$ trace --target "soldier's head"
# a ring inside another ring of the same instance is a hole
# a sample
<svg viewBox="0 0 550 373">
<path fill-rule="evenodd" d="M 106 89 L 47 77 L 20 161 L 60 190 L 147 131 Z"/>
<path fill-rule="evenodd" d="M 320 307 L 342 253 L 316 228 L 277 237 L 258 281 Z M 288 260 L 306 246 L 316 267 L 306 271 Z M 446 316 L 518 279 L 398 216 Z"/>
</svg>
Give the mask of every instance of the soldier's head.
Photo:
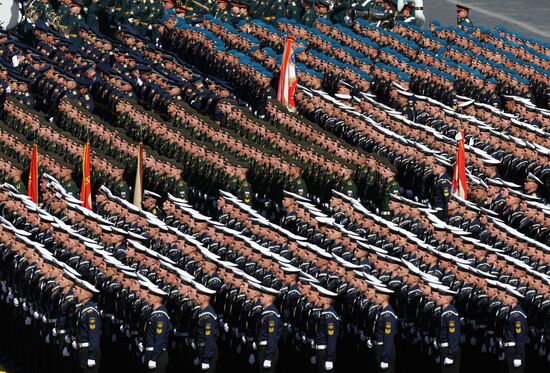
<svg viewBox="0 0 550 373">
<path fill-rule="evenodd" d="M 85 303 L 92 299 L 94 294 L 94 292 L 98 292 L 89 284 L 81 281 L 79 281 L 77 285 L 77 286 L 74 287 L 74 294 L 77 299 L 80 303 Z"/>
<path fill-rule="evenodd" d="M 278 294 L 278 291 L 274 289 L 265 287 L 262 287 L 260 301 L 263 307 L 265 308 L 273 304 L 275 301 Z"/>
</svg>

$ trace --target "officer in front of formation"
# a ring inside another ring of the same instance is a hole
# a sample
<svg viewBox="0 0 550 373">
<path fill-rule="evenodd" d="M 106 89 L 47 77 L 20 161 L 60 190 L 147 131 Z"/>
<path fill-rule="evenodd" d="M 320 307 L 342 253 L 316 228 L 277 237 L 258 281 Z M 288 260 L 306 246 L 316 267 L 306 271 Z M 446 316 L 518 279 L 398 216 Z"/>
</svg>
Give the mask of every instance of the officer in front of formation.
<svg viewBox="0 0 550 373">
<path fill-rule="evenodd" d="M 340 324 L 340 319 L 335 310 L 332 304 L 337 294 L 319 286 L 312 284 L 319 296 L 316 305 L 322 309 L 321 314 L 318 320 L 314 340 L 316 352 L 316 359 L 317 371 L 320 373 L 334 371 L 336 360 L 336 350 Z"/>
<path fill-rule="evenodd" d="M 102 331 L 102 317 L 98 309 L 96 304 L 92 299 L 94 294 L 99 292 L 86 282 L 77 282 L 78 286 L 74 287 L 74 295 L 81 304 L 79 313 L 78 313 L 76 342 L 78 350 L 78 361 L 82 372 L 95 373 L 99 372 L 99 368 L 101 360 L 100 340 Z"/>
<path fill-rule="evenodd" d="M 473 23 L 472 22 L 468 17 L 469 13 L 469 8 L 463 5 L 458 4 L 456 5 L 457 11 L 457 25 L 462 28 L 467 28 L 474 27 Z"/>
<path fill-rule="evenodd" d="M 259 366 L 259 372 L 275 373 L 279 353 L 278 344 L 282 331 L 282 325 L 281 316 L 278 309 L 274 304 L 276 298 L 279 293 L 277 290 L 265 287 L 261 288 L 262 294 L 260 299 L 263 309 L 261 316 L 259 329 L 257 346 L 258 350 L 257 355 L 257 359 Z"/>
<path fill-rule="evenodd" d="M 196 289 L 197 293 L 197 303 L 200 308 L 200 312 L 198 315 L 198 324 L 196 328 L 195 341 L 197 349 L 195 362 L 197 362 L 203 372 L 215 372 L 219 353 L 217 343 L 217 339 L 219 335 L 217 315 L 214 309 L 210 303 L 211 298 L 217 292 L 197 283 Z"/>
<path fill-rule="evenodd" d="M 168 364 L 169 360 L 167 349 L 170 334 L 172 326 L 168 312 L 166 308 L 163 304 L 163 298 L 167 296 L 165 292 L 157 288 L 149 288 L 147 300 L 152 309 L 151 313 L 146 324 L 145 329 L 144 364 L 149 372 L 164 373 Z M 145 283 L 141 282 L 142 287 Z"/>
</svg>

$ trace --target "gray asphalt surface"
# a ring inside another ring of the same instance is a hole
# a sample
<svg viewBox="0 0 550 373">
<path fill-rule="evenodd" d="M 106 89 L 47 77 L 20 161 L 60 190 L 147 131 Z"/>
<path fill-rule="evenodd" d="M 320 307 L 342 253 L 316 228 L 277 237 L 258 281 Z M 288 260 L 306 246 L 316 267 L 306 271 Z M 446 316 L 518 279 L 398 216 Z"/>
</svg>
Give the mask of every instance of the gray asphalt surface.
<svg viewBox="0 0 550 373">
<path fill-rule="evenodd" d="M 517 31 L 528 37 L 532 37 L 550 42 L 550 0 L 466 0 L 462 1 L 454 0 L 424 0 L 424 10 L 427 22 L 434 20 L 438 20 L 443 25 L 447 26 L 456 24 L 456 9 L 455 4 L 459 3 L 464 5 L 470 7 L 470 18 L 475 25 L 481 25 L 492 28 L 496 25 L 502 25 L 512 31 Z"/>
</svg>

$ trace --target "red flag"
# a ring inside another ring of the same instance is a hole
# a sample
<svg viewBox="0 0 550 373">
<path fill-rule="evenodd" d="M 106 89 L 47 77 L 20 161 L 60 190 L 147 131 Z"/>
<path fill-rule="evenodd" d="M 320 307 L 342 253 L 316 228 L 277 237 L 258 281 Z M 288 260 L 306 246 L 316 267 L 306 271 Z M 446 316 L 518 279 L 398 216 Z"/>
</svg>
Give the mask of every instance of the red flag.
<svg viewBox="0 0 550 373">
<path fill-rule="evenodd" d="M 81 186 L 80 199 L 82 202 L 82 206 L 92 211 L 91 185 L 91 175 L 90 171 L 91 167 L 90 144 L 86 143 L 83 149 L 82 168 L 83 174 Z"/>
<path fill-rule="evenodd" d="M 294 95 L 297 85 L 297 79 L 295 67 L 294 46 L 293 47 L 294 40 L 294 36 L 288 36 L 286 42 L 285 51 L 284 49 L 282 64 L 280 70 L 280 75 L 277 96 L 277 100 L 281 102 L 289 111 L 294 112 L 296 109 L 296 105 L 294 99 Z"/>
<path fill-rule="evenodd" d="M 465 200 L 467 199 L 467 184 L 465 155 L 464 138 L 464 130 L 457 134 L 456 138 L 458 141 L 458 152 L 453 174 L 452 183 L 452 191 L 454 195 L 461 198 Z"/>
<path fill-rule="evenodd" d="M 38 197 L 39 199 L 38 190 L 38 149 L 37 144 L 33 144 L 33 147 L 31 159 L 30 166 L 28 182 L 28 195 L 33 202 L 38 203 Z"/>
<path fill-rule="evenodd" d="M 140 141 L 138 151 L 137 165 L 136 172 L 136 176 L 134 188 L 134 196 L 133 203 L 137 208 L 141 208 L 143 189 L 143 172 L 142 174 L 143 166 L 143 145 Z"/>
</svg>

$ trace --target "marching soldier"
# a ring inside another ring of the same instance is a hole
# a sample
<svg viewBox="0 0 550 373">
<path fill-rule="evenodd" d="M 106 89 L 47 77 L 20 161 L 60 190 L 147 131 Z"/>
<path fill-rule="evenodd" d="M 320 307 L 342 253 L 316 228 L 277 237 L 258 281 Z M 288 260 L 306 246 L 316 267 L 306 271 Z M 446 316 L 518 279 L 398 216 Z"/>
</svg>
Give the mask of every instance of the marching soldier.
<svg viewBox="0 0 550 373">
<path fill-rule="evenodd" d="M 395 371 L 395 360 L 396 362 L 394 341 L 397 330 L 397 316 L 389 303 L 390 296 L 393 292 L 392 290 L 385 288 L 377 288 L 376 290 L 375 301 L 380 307 L 378 316 L 376 320 L 375 329 L 375 353 L 377 368 L 379 372 L 386 372 L 391 373 Z"/>
<path fill-rule="evenodd" d="M 504 296 L 506 304 L 511 308 L 505 325 L 504 338 L 504 349 L 506 361 L 507 372 L 521 373 L 525 371 L 525 348 L 528 330 L 527 317 L 524 311 L 518 302 L 518 297 L 521 298 L 521 294 L 516 291 L 509 288 L 507 293 Z"/>
<path fill-rule="evenodd" d="M 163 304 L 163 299 L 167 294 L 153 285 L 145 284 L 145 287 L 149 288 L 147 300 L 153 311 L 151 313 L 145 327 L 146 338 L 145 339 L 145 349 L 144 362 L 149 372 L 164 373 L 168 364 L 169 359 L 167 350 L 170 332 L 173 328 L 166 308 Z M 140 282 L 143 286 L 144 283 Z"/>
<path fill-rule="evenodd" d="M 74 291 L 75 296 L 81 304 L 81 308 L 78 314 L 77 329 L 77 335 L 76 335 L 78 351 L 78 361 L 82 372 L 86 372 L 95 373 L 99 372 L 99 368 L 101 360 L 100 341 L 102 330 L 102 322 L 101 315 L 95 303 L 92 299 L 94 294 L 99 292 L 86 282 L 78 282 L 78 286 L 75 286 Z"/>
<path fill-rule="evenodd" d="M 460 372 L 460 333 L 461 323 L 460 318 L 456 309 L 452 303 L 455 293 L 446 286 L 433 286 L 437 291 L 435 300 L 437 304 L 441 309 L 440 321 L 438 329 L 437 340 L 439 351 L 439 362 L 442 373 L 456 373 Z"/>
<path fill-rule="evenodd" d="M 217 292 L 197 283 L 196 289 L 197 291 L 197 303 L 200 308 L 200 312 L 198 316 L 198 323 L 195 338 L 197 349 L 197 358 L 202 372 L 215 372 L 218 358 L 218 348 L 217 343 L 218 333 L 218 323 L 217 316 L 210 302 L 211 297 Z"/>
<path fill-rule="evenodd" d="M 339 334 L 340 320 L 332 304 L 337 294 L 327 290 L 325 288 L 312 284 L 313 288 L 318 292 L 318 299 L 317 304 L 322 310 L 318 321 L 314 340 L 316 352 L 316 359 L 317 371 L 320 373 L 333 371 L 336 360 L 336 350 L 338 334 Z"/>
<path fill-rule="evenodd" d="M 260 324 L 258 332 L 258 361 L 260 368 L 260 372 L 268 372 L 275 373 L 278 359 L 278 342 L 282 332 L 282 326 L 281 317 L 277 309 L 274 304 L 275 299 L 279 292 L 274 289 L 262 287 L 262 294 L 260 299 L 263 309 L 261 316 Z"/>
</svg>

